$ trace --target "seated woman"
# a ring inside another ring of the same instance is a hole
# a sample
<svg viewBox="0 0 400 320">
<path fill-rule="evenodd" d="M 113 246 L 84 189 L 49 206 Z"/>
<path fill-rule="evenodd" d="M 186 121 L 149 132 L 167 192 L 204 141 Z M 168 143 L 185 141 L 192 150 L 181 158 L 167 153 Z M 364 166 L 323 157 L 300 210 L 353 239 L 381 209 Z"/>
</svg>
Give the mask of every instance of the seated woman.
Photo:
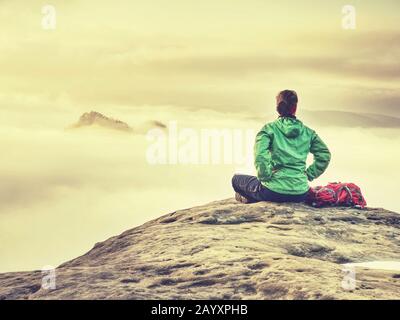
<svg viewBox="0 0 400 320">
<path fill-rule="evenodd" d="M 277 110 L 280 116 L 274 121 L 265 125 L 257 135 L 254 149 L 255 157 L 255 165 L 257 172 L 257 177 L 246 175 L 235 175 L 232 179 L 232 186 L 236 193 L 236 200 L 245 203 L 262 201 L 285 202 L 304 202 L 309 189 L 308 181 L 312 181 L 321 175 L 329 165 L 331 154 L 328 148 L 315 131 L 307 127 L 295 116 L 298 99 L 296 92 L 291 90 L 284 90 L 277 95 Z M 309 151 L 314 155 L 314 162 L 306 169 L 306 161 Z"/>
</svg>

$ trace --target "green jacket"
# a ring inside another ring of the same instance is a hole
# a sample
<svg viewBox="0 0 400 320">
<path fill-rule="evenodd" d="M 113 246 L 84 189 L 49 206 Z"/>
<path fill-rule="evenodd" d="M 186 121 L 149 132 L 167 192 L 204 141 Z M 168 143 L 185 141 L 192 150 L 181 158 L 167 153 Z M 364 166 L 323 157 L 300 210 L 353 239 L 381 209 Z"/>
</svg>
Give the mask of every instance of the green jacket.
<svg viewBox="0 0 400 320">
<path fill-rule="evenodd" d="M 258 178 L 264 186 L 271 190 L 279 193 L 296 195 L 305 193 L 309 188 L 308 181 L 312 181 L 318 177 L 325 171 L 329 164 L 331 158 L 331 154 L 328 148 L 315 131 L 309 128 L 296 118 L 284 117 L 279 117 L 278 119 L 265 125 L 257 135 L 254 149 L 255 157 L 255 165 Z M 306 169 L 306 161 L 309 151 L 314 155 L 314 162 Z"/>
</svg>

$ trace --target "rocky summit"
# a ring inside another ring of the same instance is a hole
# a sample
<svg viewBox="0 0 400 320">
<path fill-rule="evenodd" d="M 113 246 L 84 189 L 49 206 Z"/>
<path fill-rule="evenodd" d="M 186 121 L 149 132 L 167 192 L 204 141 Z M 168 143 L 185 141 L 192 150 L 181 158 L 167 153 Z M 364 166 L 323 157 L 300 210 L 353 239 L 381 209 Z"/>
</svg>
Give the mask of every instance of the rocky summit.
<svg viewBox="0 0 400 320">
<path fill-rule="evenodd" d="M 379 208 L 367 208 L 363 210 L 339 207 L 333 208 L 314 208 L 304 204 L 263 202 L 247 205 L 228 199 L 168 214 L 95 245 L 93 249 L 84 255 L 61 265 L 55 271 L 54 287 L 43 286 L 42 271 L 0 274 L 0 299 L 396 299 L 400 298 L 400 271 L 381 270 L 358 267 L 349 270 L 346 264 L 354 262 L 399 260 L 400 254 L 400 214 Z"/>
<path fill-rule="evenodd" d="M 133 130 L 129 125 L 122 121 L 116 119 L 110 118 L 100 113 L 95 111 L 90 111 L 92 112 L 87 112 L 81 115 L 78 122 L 70 127 L 70 129 L 82 128 L 95 126 L 100 128 L 104 128 L 129 132 Z"/>
</svg>

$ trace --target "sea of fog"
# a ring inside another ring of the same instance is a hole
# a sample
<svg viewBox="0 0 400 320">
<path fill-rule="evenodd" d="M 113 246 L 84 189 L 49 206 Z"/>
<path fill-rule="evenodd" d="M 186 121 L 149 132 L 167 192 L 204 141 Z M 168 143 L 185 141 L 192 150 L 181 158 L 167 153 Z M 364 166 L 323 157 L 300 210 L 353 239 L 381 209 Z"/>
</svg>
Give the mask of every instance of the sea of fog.
<svg viewBox="0 0 400 320">
<path fill-rule="evenodd" d="M 151 163 L 148 153 L 150 146 L 154 147 L 155 140 L 148 139 L 146 134 L 152 127 L 146 124 L 151 120 L 158 120 L 167 125 L 159 134 L 168 137 L 168 125 L 175 124 L 178 134 L 178 153 L 189 154 L 194 150 L 188 148 L 183 151 L 179 148 L 191 141 L 191 147 L 197 143 L 192 139 L 200 139 L 202 130 L 225 129 L 244 133 L 248 130 L 256 132 L 263 125 L 263 121 L 255 120 L 243 114 L 224 114 L 205 110 L 197 111 L 164 109 L 150 114 L 141 109 L 135 111 L 117 110 L 112 115 L 127 122 L 135 128 L 141 128 L 136 135 L 96 129 L 73 131 L 63 129 L 79 117 L 76 113 L 48 116 L 45 121 L 36 115 L 34 120 L 9 116 L 8 122 L 2 121 L 0 129 L 0 144 L 3 155 L 0 160 L 0 272 L 40 269 L 46 266 L 54 266 L 86 252 L 96 243 L 164 214 L 177 210 L 232 196 L 230 180 L 234 172 L 254 173 L 251 162 L 243 164 L 221 160 L 214 163 L 184 164 L 180 160 L 166 163 Z M 332 160 L 326 173 L 310 185 L 325 184 L 332 181 L 355 182 L 361 187 L 369 206 L 380 207 L 400 212 L 400 204 L 397 198 L 398 183 L 400 176 L 398 168 L 400 129 L 313 127 L 332 151 Z M 233 149 L 249 150 L 245 140 L 234 140 Z M 183 137 L 179 135 L 184 129 L 188 129 Z M 308 165 L 313 160 L 310 154 Z M 175 152 L 168 146 L 168 152 Z"/>
</svg>

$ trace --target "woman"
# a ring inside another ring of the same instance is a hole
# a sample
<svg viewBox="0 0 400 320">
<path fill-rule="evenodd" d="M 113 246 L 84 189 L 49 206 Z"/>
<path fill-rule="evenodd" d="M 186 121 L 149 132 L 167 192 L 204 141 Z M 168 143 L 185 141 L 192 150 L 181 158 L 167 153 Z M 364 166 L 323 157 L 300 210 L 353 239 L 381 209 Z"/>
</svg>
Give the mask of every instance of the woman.
<svg viewBox="0 0 400 320">
<path fill-rule="evenodd" d="M 321 175 L 327 168 L 331 158 L 331 154 L 328 148 L 315 131 L 307 127 L 295 116 L 298 99 L 296 92 L 291 90 L 284 90 L 276 96 L 277 103 L 278 119 L 265 125 L 257 135 L 254 149 L 255 157 L 255 165 L 257 172 L 257 177 L 246 175 L 235 175 L 232 179 L 232 186 L 236 193 L 236 200 L 245 203 L 262 201 L 285 202 L 304 202 L 309 189 L 308 181 L 312 181 Z M 306 161 L 309 151 L 314 155 L 314 162 L 306 169 Z"/>
</svg>

